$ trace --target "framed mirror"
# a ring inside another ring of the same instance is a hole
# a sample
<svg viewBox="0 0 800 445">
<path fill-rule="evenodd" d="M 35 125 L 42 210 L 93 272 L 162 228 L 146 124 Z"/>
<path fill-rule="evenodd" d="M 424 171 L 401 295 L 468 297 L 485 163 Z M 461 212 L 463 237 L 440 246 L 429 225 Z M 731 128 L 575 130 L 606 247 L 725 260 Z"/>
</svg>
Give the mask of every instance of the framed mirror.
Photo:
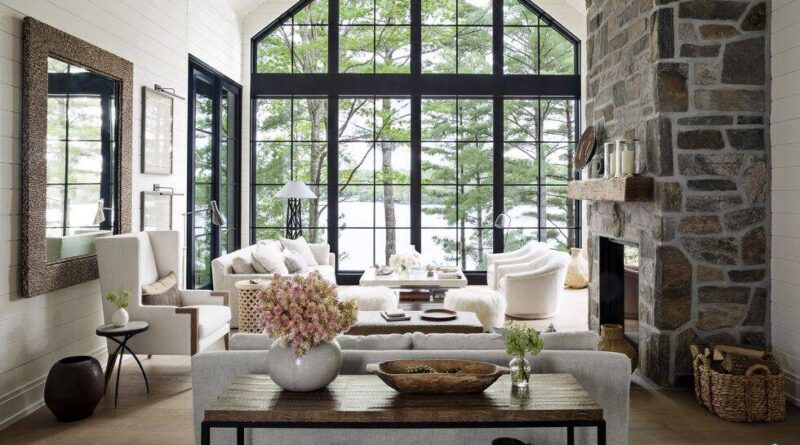
<svg viewBox="0 0 800 445">
<path fill-rule="evenodd" d="M 95 279 L 98 275 L 94 243 L 95 238 L 131 231 L 132 86 L 133 66 L 130 62 L 56 29 L 28 17 L 23 21 L 23 193 L 22 248 L 23 296 L 30 297 Z"/>
</svg>

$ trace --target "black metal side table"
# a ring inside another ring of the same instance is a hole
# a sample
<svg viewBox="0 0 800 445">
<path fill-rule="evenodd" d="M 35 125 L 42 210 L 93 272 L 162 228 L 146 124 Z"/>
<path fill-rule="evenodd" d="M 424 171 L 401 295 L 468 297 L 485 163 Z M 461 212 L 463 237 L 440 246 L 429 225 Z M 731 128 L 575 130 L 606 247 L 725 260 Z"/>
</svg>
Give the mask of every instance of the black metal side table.
<svg viewBox="0 0 800 445">
<path fill-rule="evenodd" d="M 102 325 L 96 329 L 96 335 L 107 338 L 119 345 L 114 352 L 109 354 L 105 375 L 105 388 L 107 388 L 116 360 L 118 354 L 119 356 L 119 363 L 117 371 L 114 402 L 116 409 L 117 404 L 119 383 L 122 365 L 122 359 L 126 350 L 134 359 L 138 365 L 143 375 L 147 391 L 149 394 L 149 385 L 146 374 L 141 363 L 136 355 L 126 344 L 132 337 L 149 329 L 149 323 L 142 321 L 132 321 L 123 327 L 116 327 L 111 324 Z"/>
</svg>

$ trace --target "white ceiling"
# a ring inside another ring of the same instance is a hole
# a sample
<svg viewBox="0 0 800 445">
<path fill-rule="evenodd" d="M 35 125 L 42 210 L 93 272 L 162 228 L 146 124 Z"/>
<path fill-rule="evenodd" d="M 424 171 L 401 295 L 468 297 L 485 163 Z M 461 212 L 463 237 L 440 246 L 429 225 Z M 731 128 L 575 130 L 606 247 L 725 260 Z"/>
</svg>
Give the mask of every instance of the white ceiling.
<svg viewBox="0 0 800 445">
<path fill-rule="evenodd" d="M 232 9 L 233 9 L 241 19 L 260 6 L 270 1 L 271 0 L 227 0 Z M 585 15 L 586 13 L 585 0 L 533 0 L 533 2 L 547 11 L 549 6 L 556 6 L 566 4 L 570 6 L 578 12 Z"/>
</svg>

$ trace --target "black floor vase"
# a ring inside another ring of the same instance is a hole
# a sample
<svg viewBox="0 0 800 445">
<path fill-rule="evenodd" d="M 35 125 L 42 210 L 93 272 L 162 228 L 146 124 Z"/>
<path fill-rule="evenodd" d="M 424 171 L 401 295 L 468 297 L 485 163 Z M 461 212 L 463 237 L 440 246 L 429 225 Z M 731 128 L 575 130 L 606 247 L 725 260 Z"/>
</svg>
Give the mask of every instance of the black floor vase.
<svg viewBox="0 0 800 445">
<path fill-rule="evenodd" d="M 81 420 L 90 416 L 104 395 L 104 375 L 100 364 L 95 358 L 88 356 L 74 356 L 59 360 L 49 371 L 45 386 L 44 399 L 46 405 L 59 421 L 66 422 Z"/>
</svg>

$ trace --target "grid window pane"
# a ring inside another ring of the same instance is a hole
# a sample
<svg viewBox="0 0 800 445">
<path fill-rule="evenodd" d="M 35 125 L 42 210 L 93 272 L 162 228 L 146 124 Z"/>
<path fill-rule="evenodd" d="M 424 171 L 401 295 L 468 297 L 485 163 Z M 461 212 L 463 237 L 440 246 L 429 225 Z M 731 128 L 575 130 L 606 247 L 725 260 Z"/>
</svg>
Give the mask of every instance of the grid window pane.
<svg viewBox="0 0 800 445">
<path fill-rule="evenodd" d="M 456 43 L 457 28 L 453 26 L 431 26 L 422 28 L 422 45 L 421 64 L 423 73 L 456 73 L 456 68 L 457 48 Z"/>
<path fill-rule="evenodd" d="M 411 52 L 410 33 L 410 27 L 406 26 L 379 26 L 375 28 L 375 72 L 384 74 L 401 73 L 410 73 L 410 56 Z"/>
<path fill-rule="evenodd" d="M 459 27 L 457 39 L 458 55 L 458 73 L 463 74 L 491 74 L 493 59 L 492 32 L 492 27 L 480 27 L 470 26 L 468 27 Z"/>
<path fill-rule="evenodd" d="M 339 240 L 339 270 L 355 271 L 364 270 L 375 264 L 374 248 L 375 234 L 374 229 L 360 229 L 340 228 L 338 232 Z"/>
<path fill-rule="evenodd" d="M 534 186 L 506 186 L 504 190 L 504 198 L 505 202 L 504 209 L 511 219 L 510 223 L 512 227 L 527 227 L 534 228 L 539 226 L 538 187 Z"/>
<path fill-rule="evenodd" d="M 572 74 L 576 74 L 575 59 L 575 46 L 570 42 L 560 33 L 554 29 L 549 27 L 542 27 L 540 30 L 540 60 L 541 74 L 545 75 Z"/>
<path fill-rule="evenodd" d="M 340 30 L 339 44 L 340 48 L 339 63 L 340 72 L 345 73 L 374 73 L 374 28 L 371 26 L 342 26 Z"/>
<path fill-rule="evenodd" d="M 518 0 L 504 0 L 503 5 L 503 14 L 504 24 L 507 26 L 534 26 L 539 23 L 538 16 L 529 8 L 525 6 Z"/>
<path fill-rule="evenodd" d="M 504 50 L 504 73 L 509 74 L 519 75 L 528 74 L 537 74 L 539 71 L 538 27 L 506 27 L 503 34 Z"/>
</svg>

